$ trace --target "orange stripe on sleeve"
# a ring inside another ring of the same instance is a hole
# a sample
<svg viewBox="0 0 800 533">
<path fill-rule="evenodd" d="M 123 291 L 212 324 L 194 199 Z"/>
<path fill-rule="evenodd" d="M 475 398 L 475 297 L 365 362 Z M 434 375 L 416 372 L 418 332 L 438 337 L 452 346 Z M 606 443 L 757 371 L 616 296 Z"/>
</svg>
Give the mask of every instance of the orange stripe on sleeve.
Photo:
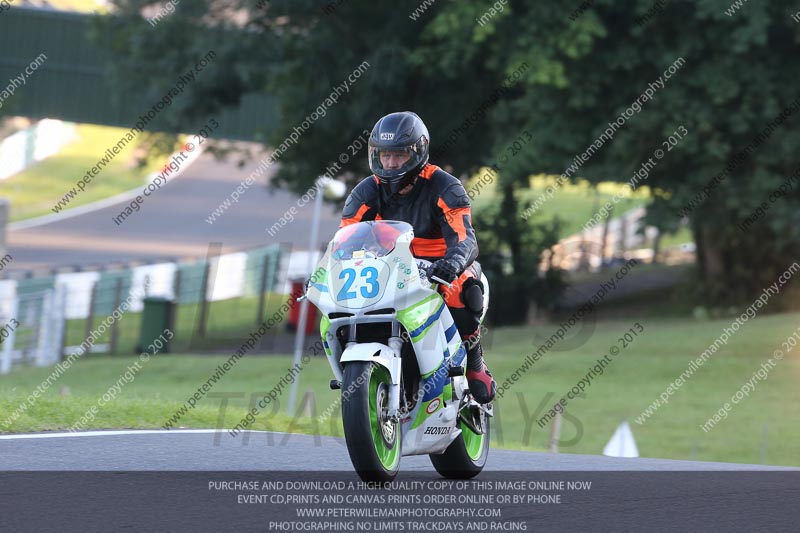
<svg viewBox="0 0 800 533">
<path fill-rule="evenodd" d="M 369 206 L 363 203 L 354 216 L 349 218 L 343 218 L 340 223 L 340 228 L 345 227 L 349 225 L 357 223 L 361 221 L 365 213 L 369 210 Z"/>
<path fill-rule="evenodd" d="M 467 231 L 464 222 L 463 216 L 466 215 L 471 218 L 471 211 L 469 207 L 464 207 L 452 209 L 447 206 L 443 199 L 439 198 L 437 204 L 443 211 L 446 220 L 450 226 L 458 236 L 458 242 L 461 242 L 467 238 Z"/>
</svg>

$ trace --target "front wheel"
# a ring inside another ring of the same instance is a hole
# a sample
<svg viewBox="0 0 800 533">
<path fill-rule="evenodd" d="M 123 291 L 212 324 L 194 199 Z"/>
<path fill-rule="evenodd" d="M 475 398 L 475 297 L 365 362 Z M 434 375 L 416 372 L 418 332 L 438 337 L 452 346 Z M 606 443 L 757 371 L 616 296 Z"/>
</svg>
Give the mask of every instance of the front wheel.
<svg viewBox="0 0 800 533">
<path fill-rule="evenodd" d="M 483 427 L 485 433 L 481 434 L 473 431 L 468 425 L 461 421 L 459 425 L 461 433 L 448 447 L 442 454 L 433 454 L 429 455 L 431 462 L 439 474 L 450 479 L 469 479 L 474 477 L 482 471 L 488 458 L 490 435 L 490 428 L 489 417 L 482 413 L 484 418 Z"/>
<path fill-rule="evenodd" d="M 389 399 L 389 389 L 392 385 L 390 374 L 386 368 L 371 362 L 359 362 L 346 363 L 342 384 L 342 417 L 347 448 L 354 468 L 363 481 L 392 481 L 398 473 L 401 454 L 401 439 L 399 423 L 388 419 Z"/>
</svg>

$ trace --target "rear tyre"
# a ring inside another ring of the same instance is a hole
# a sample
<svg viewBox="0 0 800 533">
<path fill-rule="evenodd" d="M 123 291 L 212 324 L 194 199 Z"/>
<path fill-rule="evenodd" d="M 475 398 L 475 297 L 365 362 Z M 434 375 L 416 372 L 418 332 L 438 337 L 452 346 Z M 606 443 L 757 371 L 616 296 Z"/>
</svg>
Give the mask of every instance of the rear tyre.
<svg viewBox="0 0 800 533">
<path fill-rule="evenodd" d="M 387 369 L 374 363 L 358 361 L 345 364 L 342 386 L 342 391 L 350 391 L 349 396 L 342 398 L 342 415 L 346 444 L 351 461 L 358 475 L 365 481 L 392 481 L 398 473 L 401 454 L 401 440 L 399 423 L 388 420 L 388 401 L 391 378 Z"/>
<path fill-rule="evenodd" d="M 478 434 L 471 430 L 464 422 L 460 421 L 459 426 L 462 432 L 442 454 L 432 454 L 428 456 L 437 472 L 445 478 L 454 479 L 469 479 L 474 477 L 482 471 L 488 458 L 490 435 L 490 425 L 488 416 L 484 415 L 485 434 Z"/>
</svg>

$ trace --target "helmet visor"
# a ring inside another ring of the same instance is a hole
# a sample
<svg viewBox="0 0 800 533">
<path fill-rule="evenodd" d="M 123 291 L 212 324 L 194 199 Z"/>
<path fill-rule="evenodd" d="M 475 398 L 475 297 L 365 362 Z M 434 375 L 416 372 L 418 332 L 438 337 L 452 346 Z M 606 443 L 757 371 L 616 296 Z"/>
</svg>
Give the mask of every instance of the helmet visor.
<svg viewBox="0 0 800 533">
<path fill-rule="evenodd" d="M 420 166 L 426 156 L 425 151 L 420 149 L 419 142 L 413 145 L 405 147 L 399 147 L 385 148 L 373 146 L 369 147 L 369 161 L 371 171 L 382 180 L 391 181 L 402 179 L 410 170 Z"/>
</svg>

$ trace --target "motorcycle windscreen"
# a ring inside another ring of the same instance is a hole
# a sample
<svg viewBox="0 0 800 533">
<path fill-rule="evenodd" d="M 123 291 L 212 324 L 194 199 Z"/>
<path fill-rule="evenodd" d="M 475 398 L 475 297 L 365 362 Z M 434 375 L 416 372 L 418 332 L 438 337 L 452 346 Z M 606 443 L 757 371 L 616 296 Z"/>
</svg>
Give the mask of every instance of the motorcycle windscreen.
<svg viewBox="0 0 800 533">
<path fill-rule="evenodd" d="M 406 291 L 407 283 L 397 286 L 394 282 L 390 285 L 394 272 L 397 268 L 396 263 L 388 264 L 389 257 L 397 248 L 398 241 L 405 237 L 409 243 L 413 235 L 413 227 L 406 222 L 378 220 L 356 223 L 340 229 L 333 237 L 322 263 L 327 271 L 325 285 L 334 306 L 349 309 L 362 309 L 378 304 L 389 290 L 391 298 L 395 298 L 398 292 Z M 409 256 L 409 261 L 414 260 Z"/>
<path fill-rule="evenodd" d="M 330 246 L 331 255 L 334 260 L 343 260 L 385 257 L 393 251 L 400 236 L 405 233 L 413 230 L 409 223 L 397 221 L 384 221 L 380 220 L 356 223 L 339 229 L 334 236 Z"/>
</svg>

